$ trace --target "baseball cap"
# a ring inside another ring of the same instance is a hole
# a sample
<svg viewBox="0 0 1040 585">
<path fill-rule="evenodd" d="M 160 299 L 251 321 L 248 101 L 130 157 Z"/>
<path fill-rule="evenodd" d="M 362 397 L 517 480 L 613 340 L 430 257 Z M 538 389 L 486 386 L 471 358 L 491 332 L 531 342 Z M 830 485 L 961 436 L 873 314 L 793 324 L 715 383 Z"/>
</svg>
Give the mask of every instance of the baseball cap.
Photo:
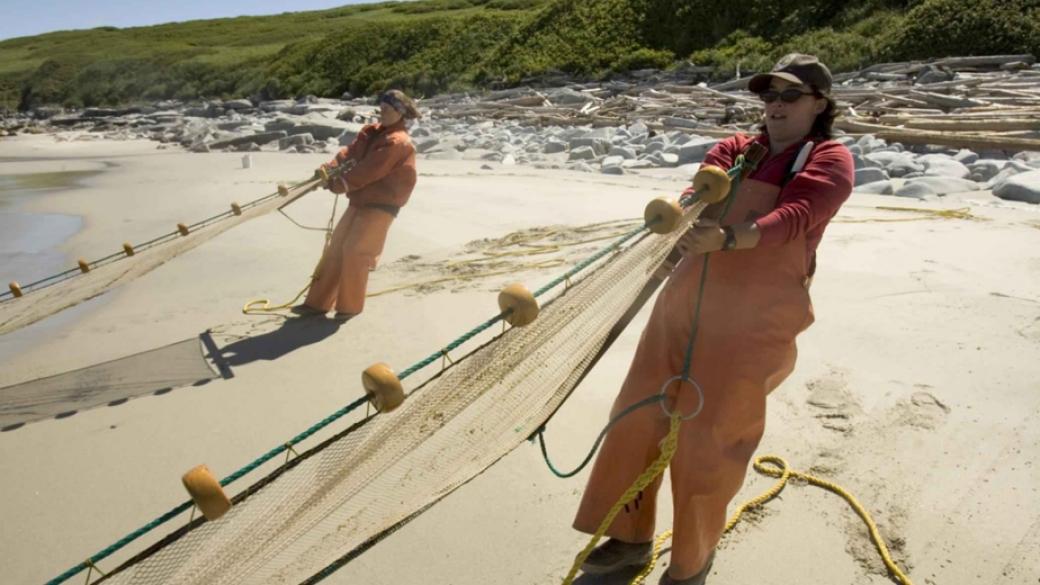
<svg viewBox="0 0 1040 585">
<path fill-rule="evenodd" d="M 828 94 L 832 85 L 832 76 L 828 68 L 822 63 L 815 56 L 797 53 L 791 53 L 781 58 L 775 65 L 770 73 L 757 74 L 751 78 L 748 84 L 748 89 L 753 93 L 760 93 L 769 89 L 770 82 L 773 77 L 796 83 L 812 86 L 821 93 Z"/>
</svg>

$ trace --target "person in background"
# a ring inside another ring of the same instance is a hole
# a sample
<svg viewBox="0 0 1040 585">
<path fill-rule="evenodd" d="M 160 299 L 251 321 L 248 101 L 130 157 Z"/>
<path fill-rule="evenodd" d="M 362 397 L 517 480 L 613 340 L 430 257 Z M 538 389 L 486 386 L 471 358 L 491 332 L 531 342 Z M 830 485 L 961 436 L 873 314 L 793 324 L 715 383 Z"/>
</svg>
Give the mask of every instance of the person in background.
<svg viewBox="0 0 1040 585">
<path fill-rule="evenodd" d="M 335 309 L 335 320 L 345 321 L 362 312 L 365 302 L 368 273 L 375 269 L 391 224 L 410 197 L 417 181 L 415 150 L 406 127 L 407 122 L 421 117 L 415 104 L 407 95 L 398 90 L 390 90 L 379 96 L 380 118 L 378 123 L 365 126 L 350 145 L 340 150 L 332 161 L 323 165 L 326 171 L 345 167 L 325 185 L 331 192 L 345 194 L 350 204 L 333 231 L 330 242 L 320 261 L 305 301 L 290 310 L 302 316 L 323 315 Z"/>
</svg>

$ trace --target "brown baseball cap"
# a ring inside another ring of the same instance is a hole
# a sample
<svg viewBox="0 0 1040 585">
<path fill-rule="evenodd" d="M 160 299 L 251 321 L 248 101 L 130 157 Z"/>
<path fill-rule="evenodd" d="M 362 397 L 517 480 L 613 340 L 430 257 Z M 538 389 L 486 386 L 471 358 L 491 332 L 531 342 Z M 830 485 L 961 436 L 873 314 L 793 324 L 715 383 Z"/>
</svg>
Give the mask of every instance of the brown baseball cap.
<svg viewBox="0 0 1040 585">
<path fill-rule="evenodd" d="M 825 94 L 829 93 L 831 88 L 833 79 L 829 69 L 814 56 L 796 53 L 791 53 L 781 58 L 775 65 L 770 73 L 764 73 L 753 76 L 748 83 L 748 89 L 753 93 L 760 93 L 769 89 L 771 78 L 777 78 L 814 87 L 819 92 Z"/>
</svg>

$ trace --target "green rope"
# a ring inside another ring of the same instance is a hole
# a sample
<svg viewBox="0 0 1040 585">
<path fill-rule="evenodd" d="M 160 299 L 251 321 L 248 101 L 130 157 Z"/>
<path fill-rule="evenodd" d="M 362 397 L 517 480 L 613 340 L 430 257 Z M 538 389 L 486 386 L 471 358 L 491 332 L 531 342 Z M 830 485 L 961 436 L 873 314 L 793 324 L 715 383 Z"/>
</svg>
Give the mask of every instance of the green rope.
<svg viewBox="0 0 1040 585">
<path fill-rule="evenodd" d="M 538 439 L 543 457 L 551 472 L 561 479 L 572 477 L 584 469 L 594 456 L 607 433 L 617 422 L 632 412 L 646 406 L 658 403 L 664 398 L 660 395 L 654 395 L 629 406 L 609 421 L 596 440 L 590 451 L 577 468 L 569 472 L 561 472 L 553 465 L 548 454 L 544 436 L 546 428 L 544 424 L 529 438 L 530 442 Z"/>
</svg>

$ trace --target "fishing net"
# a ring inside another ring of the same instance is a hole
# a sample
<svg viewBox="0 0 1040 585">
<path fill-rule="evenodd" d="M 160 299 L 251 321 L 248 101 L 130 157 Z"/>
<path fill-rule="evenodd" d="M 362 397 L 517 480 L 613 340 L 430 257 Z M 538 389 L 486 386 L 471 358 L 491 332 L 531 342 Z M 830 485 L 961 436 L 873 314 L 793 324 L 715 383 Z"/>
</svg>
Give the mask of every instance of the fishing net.
<svg viewBox="0 0 1040 585">
<path fill-rule="evenodd" d="M 309 182 L 300 187 L 293 187 L 287 196 L 274 193 L 237 207 L 237 211 L 229 210 L 187 226 L 149 241 L 132 246 L 130 251 L 125 250 L 91 262 L 84 262 L 86 272 L 81 268 L 75 268 L 20 287 L 20 298 L 11 291 L 0 292 L 0 335 L 19 329 L 56 313 L 102 294 L 111 288 L 130 281 L 151 271 L 168 261 L 194 248 L 244 222 L 271 212 L 285 205 L 306 188 L 314 188 Z"/>
<path fill-rule="evenodd" d="M 409 395 L 403 405 L 319 446 L 238 498 L 233 508 L 218 521 L 196 522 L 126 563 L 103 581 L 107 583 L 299 583 L 318 578 L 351 554 L 481 473 L 528 438 L 555 412 L 616 332 L 616 326 L 645 292 L 648 282 L 674 246 L 681 230 L 662 236 L 642 231 L 626 246 L 617 247 L 547 304 L 532 325 L 508 329 Z"/>
<path fill-rule="evenodd" d="M 218 376 L 203 355 L 201 338 L 191 338 L 173 344 L 103 363 L 48 377 L 0 388 L 0 430 L 9 430 L 28 422 L 69 414 L 92 407 L 121 402 L 134 397 L 207 381 Z"/>
</svg>

